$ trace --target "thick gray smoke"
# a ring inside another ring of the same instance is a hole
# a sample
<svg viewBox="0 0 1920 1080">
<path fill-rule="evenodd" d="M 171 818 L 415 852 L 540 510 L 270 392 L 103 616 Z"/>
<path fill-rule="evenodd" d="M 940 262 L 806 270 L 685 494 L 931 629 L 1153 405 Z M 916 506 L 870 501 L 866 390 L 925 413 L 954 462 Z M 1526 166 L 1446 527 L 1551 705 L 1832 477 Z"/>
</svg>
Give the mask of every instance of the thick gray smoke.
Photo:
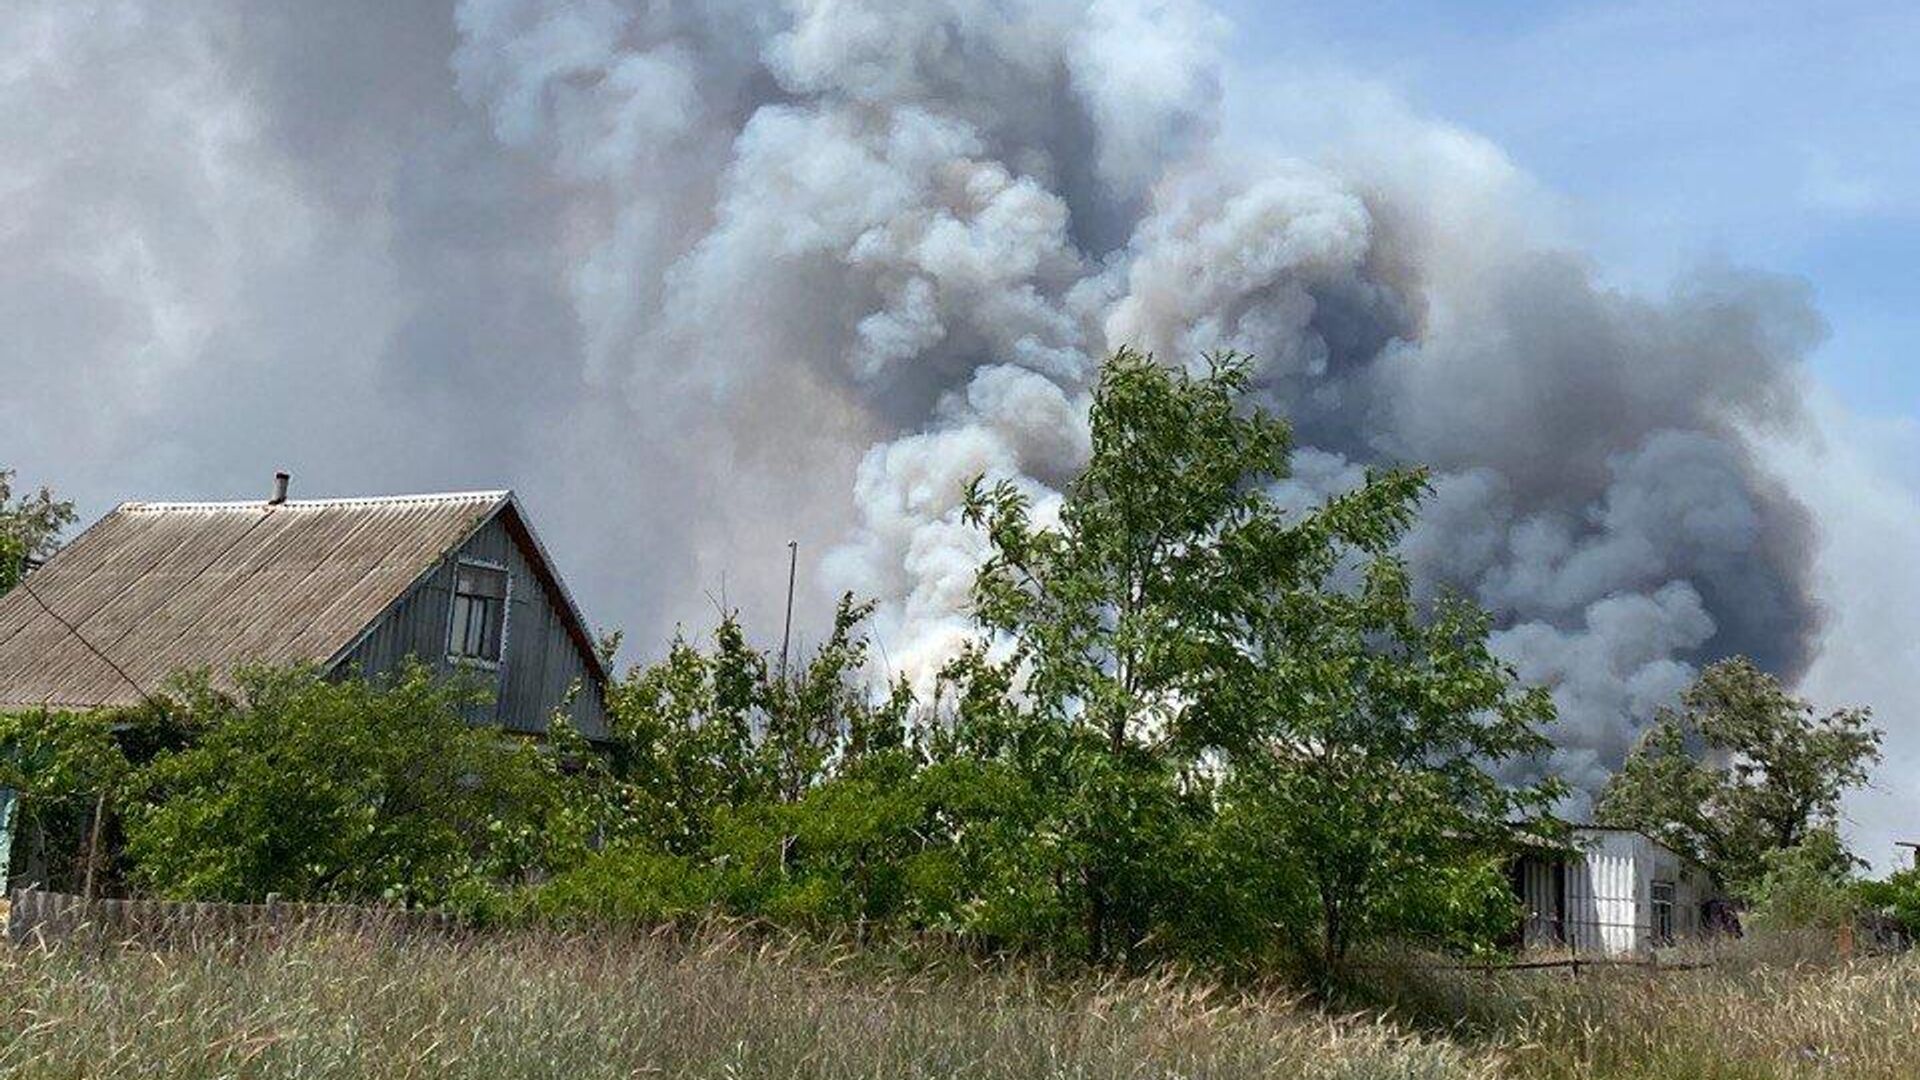
<svg viewBox="0 0 1920 1080">
<path fill-rule="evenodd" d="M 1499 615 L 1501 651 L 1560 699 L 1559 769 L 1589 787 L 1703 659 L 1738 650 L 1795 676 L 1816 639 L 1806 517 L 1755 463 L 1754 437 L 1798 423 L 1798 361 L 1822 331 L 1802 290 L 1766 277 L 1716 271 L 1657 299 L 1616 293 L 1536 227 L 1524 181 L 1480 140 L 1404 113 L 1303 147 L 1226 132 L 1221 19 L 1183 0 L 729 0 L 463 0 L 455 6 L 209 4 L 187 17 L 138 4 L 35 6 L 0 39 L 0 162 L 0 193 L 27 212 L 0 229 L 0 292 L 43 337 L 0 345 L 0 373 L 28 378 L 0 459 L 77 442 L 94 455 L 154 453 L 151 465 L 89 471 L 82 491 L 173 476 L 214 487 L 240 456 L 307 455 L 336 486 L 517 482 L 578 563 L 583 594 L 647 641 L 721 585 L 750 604 L 777 594 L 786 536 L 826 549 L 817 580 L 883 598 L 880 640 L 894 668 L 923 672 L 954 647 L 979 540 L 957 520 L 959 486 L 980 471 L 1017 478 L 1047 508 L 1086 456 L 1087 379 L 1108 349 L 1133 343 L 1174 361 L 1225 347 L 1257 355 L 1263 400 L 1293 420 L 1303 449 L 1283 497 L 1308 500 L 1353 483 L 1368 463 L 1418 461 L 1436 469 L 1438 493 L 1407 550 L 1427 587 L 1465 590 Z M 124 73 L 75 100 L 69 73 L 89 63 Z M 58 307 L 93 329 L 52 332 L 38 305 Z M 28 478 L 61 481 L 62 457 L 47 449 Z M 277 403 L 300 414 L 273 425 L 245 415 Z"/>
</svg>

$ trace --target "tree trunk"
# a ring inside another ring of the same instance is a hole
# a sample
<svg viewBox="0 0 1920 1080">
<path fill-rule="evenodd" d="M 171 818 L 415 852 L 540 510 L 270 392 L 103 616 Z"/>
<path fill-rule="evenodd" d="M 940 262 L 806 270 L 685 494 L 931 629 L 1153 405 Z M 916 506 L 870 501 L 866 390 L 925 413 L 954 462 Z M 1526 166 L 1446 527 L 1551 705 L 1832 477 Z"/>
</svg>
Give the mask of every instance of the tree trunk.
<svg viewBox="0 0 1920 1080">
<path fill-rule="evenodd" d="M 1088 892 L 1087 919 L 1086 928 L 1089 963 L 1096 965 L 1102 963 L 1106 953 L 1106 933 L 1108 917 L 1106 896 L 1098 874 L 1090 869 L 1083 874 L 1083 882 Z"/>
<path fill-rule="evenodd" d="M 1321 979 L 1329 986 L 1344 956 L 1345 948 L 1345 931 L 1343 913 L 1339 902 L 1327 890 L 1322 889 L 1323 931 L 1321 949 Z"/>
</svg>

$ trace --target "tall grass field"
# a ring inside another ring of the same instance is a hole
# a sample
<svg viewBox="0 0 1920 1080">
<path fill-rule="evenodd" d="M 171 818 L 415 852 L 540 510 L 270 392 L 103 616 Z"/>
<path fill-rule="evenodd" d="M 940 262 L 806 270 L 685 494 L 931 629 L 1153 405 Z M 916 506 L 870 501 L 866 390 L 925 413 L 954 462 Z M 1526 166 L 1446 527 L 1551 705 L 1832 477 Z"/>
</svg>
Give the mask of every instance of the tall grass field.
<svg viewBox="0 0 1920 1080">
<path fill-rule="evenodd" d="M 69 945 L 0 950 L 0 1075 L 11 1077 L 323 1078 L 351 1077 L 589 1078 L 610 1077 L 786 1078 L 1254 1078 L 1445 1080 L 1476 1078 L 1907 1078 L 1920 1076 L 1920 962 L 1909 957 L 1820 966 L 1739 965 L 1654 975 L 1634 970 L 1588 975 L 1446 973 L 1393 977 L 1381 1004 L 1365 1010 L 1315 1006 L 1284 990 L 1231 989 L 1183 976 L 1061 976 L 1019 966 L 897 960 L 881 953 L 732 934 L 599 938 L 524 933 L 452 940 L 320 936 L 268 945 L 167 950 Z"/>
</svg>

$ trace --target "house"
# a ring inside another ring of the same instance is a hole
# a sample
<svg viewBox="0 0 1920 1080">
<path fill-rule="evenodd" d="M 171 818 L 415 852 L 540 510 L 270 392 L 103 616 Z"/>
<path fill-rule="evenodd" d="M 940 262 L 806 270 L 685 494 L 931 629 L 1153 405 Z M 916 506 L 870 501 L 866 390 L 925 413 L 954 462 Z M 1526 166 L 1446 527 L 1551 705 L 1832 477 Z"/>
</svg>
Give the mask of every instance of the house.
<svg viewBox="0 0 1920 1080">
<path fill-rule="evenodd" d="M 492 690 L 491 703 L 472 719 L 525 733 L 541 733 L 559 707 L 591 739 L 607 735 L 604 694 L 607 675 L 585 621 L 514 495 L 509 491 L 289 501 L 282 473 L 273 498 L 259 502 L 122 503 L 0 599 L 0 709 L 90 709 L 135 705 L 177 671 L 206 669 L 221 683 L 241 664 L 312 662 L 331 675 L 376 677 L 415 656 L 442 672 L 468 672 Z"/>
<path fill-rule="evenodd" d="M 1542 851 L 1525 854 L 1513 866 L 1513 883 L 1523 908 L 1522 945 L 1530 949 L 1564 949 L 1579 954 L 1622 957 L 1642 956 L 1657 948 L 1704 938 L 1731 925 L 1730 907 L 1705 869 L 1635 829 L 1583 825 L 1572 830 L 1573 853 Z"/>
</svg>

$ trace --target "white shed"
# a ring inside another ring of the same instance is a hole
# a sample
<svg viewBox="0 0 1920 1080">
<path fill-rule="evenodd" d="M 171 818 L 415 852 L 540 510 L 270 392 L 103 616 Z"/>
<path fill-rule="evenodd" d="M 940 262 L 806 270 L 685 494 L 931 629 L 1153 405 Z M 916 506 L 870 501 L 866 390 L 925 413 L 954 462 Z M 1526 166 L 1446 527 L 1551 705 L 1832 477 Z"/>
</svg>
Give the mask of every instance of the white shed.
<svg viewBox="0 0 1920 1080">
<path fill-rule="evenodd" d="M 1725 909 L 1725 899 L 1702 867 L 1636 830 L 1584 825 L 1573 830 L 1573 844 L 1580 854 L 1541 853 L 1524 856 L 1515 867 L 1514 880 L 1523 908 L 1522 944 L 1528 949 L 1564 949 L 1577 953 L 1617 957 L 1645 955 L 1655 948 L 1706 937 L 1717 926 L 1716 913 Z"/>
</svg>

